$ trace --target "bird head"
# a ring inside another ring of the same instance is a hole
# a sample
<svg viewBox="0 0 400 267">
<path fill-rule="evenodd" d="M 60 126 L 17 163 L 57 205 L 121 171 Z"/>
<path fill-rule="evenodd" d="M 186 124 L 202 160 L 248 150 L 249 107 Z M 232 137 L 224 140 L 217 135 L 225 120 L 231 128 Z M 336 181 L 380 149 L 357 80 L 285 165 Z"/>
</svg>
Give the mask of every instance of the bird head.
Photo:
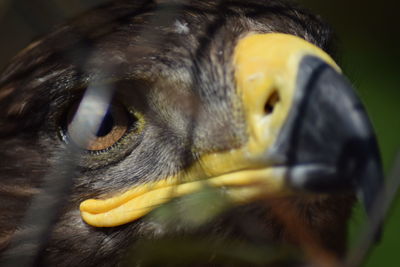
<svg viewBox="0 0 400 267">
<path fill-rule="evenodd" d="M 369 211 L 382 182 L 380 159 L 374 133 L 362 104 L 332 56 L 332 32 L 320 19 L 293 5 L 279 1 L 222 2 L 202 1 L 182 2 L 122 1 L 93 10 L 28 47 L 18 55 L 1 76 L 0 102 L 5 116 L 0 120 L 2 189 L 2 215 L 0 224 L 9 241 L 17 231 L 14 224 L 10 225 L 9 217 L 21 221 L 31 199 L 44 192 L 41 184 L 46 176 L 64 172 L 53 168 L 68 157 L 70 149 L 78 154 L 71 173 L 73 183 L 41 258 L 46 265 L 57 262 L 95 264 L 107 262 L 134 241 L 146 235 L 157 236 L 162 226 L 152 224 L 149 214 L 164 204 L 210 188 L 229 201 L 236 210 L 247 205 L 271 198 L 294 201 L 314 211 L 305 221 L 325 214 L 331 221 L 313 225 L 322 233 L 326 230 L 332 235 L 344 236 L 346 223 L 353 201 L 348 195 L 359 194 Z M 339 251 L 344 239 L 340 238 L 327 246 Z M 229 229 L 230 220 L 226 219 L 219 229 Z M 212 222 L 208 222 L 208 228 L 217 227 Z M 273 233 L 266 239 L 277 240 Z M 97 121 L 91 114 L 100 114 Z"/>
</svg>

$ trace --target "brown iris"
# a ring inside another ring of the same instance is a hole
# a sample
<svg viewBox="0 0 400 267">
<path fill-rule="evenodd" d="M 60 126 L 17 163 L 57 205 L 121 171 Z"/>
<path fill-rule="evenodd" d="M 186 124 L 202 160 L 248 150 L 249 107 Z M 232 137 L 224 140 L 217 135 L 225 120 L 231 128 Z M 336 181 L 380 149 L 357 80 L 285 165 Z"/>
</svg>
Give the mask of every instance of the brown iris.
<svg viewBox="0 0 400 267">
<path fill-rule="evenodd" d="M 112 103 L 109 107 L 96 133 L 90 134 L 88 143 L 84 145 L 79 145 L 80 136 L 80 132 L 75 130 L 71 127 L 71 123 L 76 111 L 78 104 L 73 105 L 67 115 L 67 119 L 68 125 L 67 125 L 65 133 L 72 142 L 76 144 L 89 151 L 100 151 L 105 150 L 111 147 L 119 141 L 125 134 L 128 130 L 130 125 L 130 115 L 123 105 L 119 103 Z"/>
</svg>

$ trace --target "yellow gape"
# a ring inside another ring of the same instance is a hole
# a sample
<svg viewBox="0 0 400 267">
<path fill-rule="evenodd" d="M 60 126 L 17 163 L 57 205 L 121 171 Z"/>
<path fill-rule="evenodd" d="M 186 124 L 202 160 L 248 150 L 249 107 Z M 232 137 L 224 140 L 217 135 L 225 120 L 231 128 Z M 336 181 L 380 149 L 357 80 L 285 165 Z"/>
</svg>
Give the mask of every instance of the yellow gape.
<svg viewBox="0 0 400 267">
<path fill-rule="evenodd" d="M 237 92 L 241 97 L 246 121 L 248 138 L 246 144 L 239 148 L 221 152 L 204 155 L 188 169 L 174 176 L 166 177 L 161 181 L 153 183 L 139 184 L 124 192 L 115 192 L 114 196 L 101 199 L 90 199 L 82 202 L 80 206 L 81 214 L 84 221 L 93 226 L 100 227 L 111 227 L 125 224 L 140 218 L 169 200 L 199 191 L 205 186 L 224 187 L 224 193 L 234 202 L 242 203 L 266 196 L 291 194 L 291 190 L 284 181 L 287 169 L 283 166 L 273 166 L 268 159 L 268 155 L 274 148 L 274 143 L 282 128 L 290 111 L 295 93 L 298 70 L 300 62 L 305 56 L 310 55 L 316 56 L 331 65 L 339 71 L 338 67 L 330 57 L 320 49 L 302 39 L 292 35 L 273 33 L 268 34 L 250 34 L 239 40 L 234 52 L 232 63 L 234 63 Z"/>
</svg>

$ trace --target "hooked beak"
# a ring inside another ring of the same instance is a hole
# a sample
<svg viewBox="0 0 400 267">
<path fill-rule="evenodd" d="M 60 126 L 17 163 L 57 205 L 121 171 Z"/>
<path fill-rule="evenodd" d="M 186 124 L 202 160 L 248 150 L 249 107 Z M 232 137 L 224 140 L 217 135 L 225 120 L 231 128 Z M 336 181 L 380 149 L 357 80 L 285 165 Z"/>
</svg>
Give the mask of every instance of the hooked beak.
<svg viewBox="0 0 400 267">
<path fill-rule="evenodd" d="M 305 190 L 320 193 L 333 193 L 337 191 L 356 191 L 363 201 L 369 213 L 383 184 L 383 175 L 378 146 L 373 129 L 363 106 L 348 80 L 331 66 L 317 57 L 307 56 L 301 60 L 297 81 L 297 88 L 294 102 L 287 121 L 282 129 L 275 146 L 274 156 L 288 167 L 287 182 L 296 189 Z"/>
</svg>

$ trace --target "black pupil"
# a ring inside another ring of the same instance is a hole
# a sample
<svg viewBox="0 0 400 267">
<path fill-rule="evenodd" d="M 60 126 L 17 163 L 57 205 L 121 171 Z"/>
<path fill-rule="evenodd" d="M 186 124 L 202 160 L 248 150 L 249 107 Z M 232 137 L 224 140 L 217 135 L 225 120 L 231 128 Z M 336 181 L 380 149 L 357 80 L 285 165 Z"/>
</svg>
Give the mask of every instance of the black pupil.
<svg viewBox="0 0 400 267">
<path fill-rule="evenodd" d="M 97 137 L 101 137 L 105 136 L 111 132 L 114 126 L 114 120 L 111 112 L 109 111 L 108 111 L 105 116 L 96 135 Z"/>
</svg>

